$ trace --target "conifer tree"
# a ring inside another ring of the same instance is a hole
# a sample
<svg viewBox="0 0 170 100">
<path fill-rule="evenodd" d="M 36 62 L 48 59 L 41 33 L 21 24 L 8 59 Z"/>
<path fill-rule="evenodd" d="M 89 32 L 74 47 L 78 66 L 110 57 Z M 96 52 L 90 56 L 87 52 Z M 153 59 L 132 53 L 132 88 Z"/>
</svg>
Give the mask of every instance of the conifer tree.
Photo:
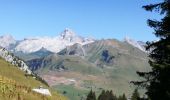
<svg viewBox="0 0 170 100">
<path fill-rule="evenodd" d="M 139 100 L 140 96 L 138 91 L 139 90 L 135 89 L 131 97 L 131 100 Z"/>
<path fill-rule="evenodd" d="M 152 28 L 154 29 L 154 33 L 159 39 L 158 41 L 148 42 L 147 45 L 146 49 L 149 51 L 149 56 L 150 58 L 149 63 L 152 69 L 150 72 L 137 72 L 137 73 L 139 76 L 144 78 L 144 80 L 142 81 L 134 82 L 135 84 L 143 87 L 147 90 L 146 94 L 150 100 L 170 100 L 170 0 L 162 0 L 162 2 L 156 4 L 152 4 L 144 6 L 143 7 L 145 10 L 150 11 L 155 11 L 164 17 L 160 20 L 148 20 L 148 25 Z"/>
<path fill-rule="evenodd" d="M 96 96 L 94 91 L 93 93 L 92 89 L 87 96 L 86 100 L 96 100 Z"/>
<path fill-rule="evenodd" d="M 106 93 L 104 89 L 99 96 L 98 99 L 99 100 L 117 100 L 117 97 L 111 92 L 113 91 L 106 91 Z"/>
<path fill-rule="evenodd" d="M 109 93 L 110 97 L 109 96 L 109 100 L 117 100 L 116 94 L 115 96 L 112 91 L 112 89 Z"/>
<path fill-rule="evenodd" d="M 119 96 L 118 100 L 127 100 L 126 96 L 125 95 L 124 93 L 122 96 Z"/>
<path fill-rule="evenodd" d="M 105 100 L 105 95 L 106 97 L 105 92 L 105 90 L 102 90 L 101 94 L 99 95 L 98 100 Z"/>
</svg>

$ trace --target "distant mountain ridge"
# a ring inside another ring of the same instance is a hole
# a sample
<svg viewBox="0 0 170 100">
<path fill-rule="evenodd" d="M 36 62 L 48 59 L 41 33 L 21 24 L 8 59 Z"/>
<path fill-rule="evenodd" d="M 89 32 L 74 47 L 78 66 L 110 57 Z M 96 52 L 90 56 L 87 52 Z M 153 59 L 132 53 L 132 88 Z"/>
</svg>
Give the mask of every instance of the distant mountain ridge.
<svg viewBox="0 0 170 100">
<path fill-rule="evenodd" d="M 60 52 L 60 51 L 68 46 L 75 45 L 73 44 L 78 44 L 83 45 L 95 42 L 96 40 L 91 38 L 83 37 L 76 35 L 76 33 L 70 29 L 66 28 L 63 32 L 61 32 L 59 36 L 51 37 L 44 37 L 26 38 L 24 39 L 19 41 L 15 40 L 11 35 L 8 35 L 0 36 L 0 46 L 1 46 L 13 52 L 31 53 L 36 52 L 43 48 L 51 52 L 56 53 Z M 139 49 L 145 52 L 145 50 L 143 44 L 141 44 L 141 42 L 136 41 L 132 39 L 126 37 L 125 40 L 126 42 Z"/>
<path fill-rule="evenodd" d="M 139 49 L 145 52 L 146 52 L 145 45 L 147 44 L 141 41 L 136 41 L 128 37 L 125 37 L 124 40 L 126 42 Z"/>
<path fill-rule="evenodd" d="M 63 49 L 67 46 L 72 45 L 76 43 L 78 43 L 82 45 L 94 42 L 95 40 L 90 38 L 86 38 L 79 36 L 77 36 L 75 32 L 74 32 L 70 29 L 66 28 L 59 36 L 51 37 L 41 37 L 31 38 L 27 38 L 23 40 L 19 41 L 16 41 L 13 37 L 9 35 L 1 36 L 0 39 L 0 46 L 4 47 L 5 48 L 14 52 L 17 52 L 30 53 L 38 51 L 42 48 L 44 48 L 48 50 L 49 51 L 56 53 Z"/>
</svg>

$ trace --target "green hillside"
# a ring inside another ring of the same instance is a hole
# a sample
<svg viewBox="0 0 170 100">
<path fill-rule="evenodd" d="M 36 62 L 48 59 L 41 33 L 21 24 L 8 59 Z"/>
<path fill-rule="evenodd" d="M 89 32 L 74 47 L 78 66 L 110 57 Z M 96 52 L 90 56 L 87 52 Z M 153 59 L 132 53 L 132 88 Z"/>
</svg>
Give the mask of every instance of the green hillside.
<svg viewBox="0 0 170 100">
<path fill-rule="evenodd" d="M 39 59 L 34 59 L 27 62 L 27 63 L 32 69 L 36 69 L 35 72 L 41 75 L 49 84 L 57 89 L 59 89 L 61 93 L 66 92 L 64 95 L 68 96 L 71 100 L 75 98 L 79 98 L 77 100 L 84 97 L 82 90 L 86 93 L 92 88 L 94 90 L 100 93 L 102 89 L 109 90 L 113 90 L 115 94 L 120 95 L 124 93 L 130 98 L 131 94 L 135 87 L 130 84 L 130 81 L 135 80 L 141 79 L 137 76 L 136 71 L 150 71 L 149 67 L 147 54 L 139 49 L 134 47 L 127 43 L 116 40 L 101 40 L 93 43 L 82 46 L 78 44 L 68 47 L 57 54 L 50 55 L 46 57 Z M 69 91 L 68 87 L 72 87 L 75 91 Z M 68 80 L 74 80 L 73 83 Z M 77 93 L 78 90 L 81 93 Z"/>
<path fill-rule="evenodd" d="M 63 96 L 56 92 L 55 92 L 39 81 L 34 79 L 33 77 L 29 76 L 25 76 L 25 74 L 24 72 L 20 70 L 16 67 L 8 63 L 2 59 L 0 58 L 0 91 L 0 100 L 67 100 L 67 98 Z M 40 87 L 38 86 L 42 86 L 49 89 L 52 94 L 52 96 L 46 96 L 33 92 L 32 89 L 35 88 Z"/>
</svg>

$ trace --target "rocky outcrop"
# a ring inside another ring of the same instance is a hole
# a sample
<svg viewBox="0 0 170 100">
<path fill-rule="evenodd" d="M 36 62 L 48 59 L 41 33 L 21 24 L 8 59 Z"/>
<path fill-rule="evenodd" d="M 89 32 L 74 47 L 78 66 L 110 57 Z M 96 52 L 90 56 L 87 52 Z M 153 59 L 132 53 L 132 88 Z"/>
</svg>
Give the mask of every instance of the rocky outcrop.
<svg viewBox="0 0 170 100">
<path fill-rule="evenodd" d="M 20 69 L 24 71 L 28 74 L 32 74 L 31 70 L 29 70 L 29 68 L 24 61 L 23 61 L 17 57 L 16 57 L 11 53 L 7 51 L 9 50 L 4 49 L 6 48 L 0 47 L 0 57 L 4 59 L 8 62 L 15 66 L 16 66 Z"/>
</svg>

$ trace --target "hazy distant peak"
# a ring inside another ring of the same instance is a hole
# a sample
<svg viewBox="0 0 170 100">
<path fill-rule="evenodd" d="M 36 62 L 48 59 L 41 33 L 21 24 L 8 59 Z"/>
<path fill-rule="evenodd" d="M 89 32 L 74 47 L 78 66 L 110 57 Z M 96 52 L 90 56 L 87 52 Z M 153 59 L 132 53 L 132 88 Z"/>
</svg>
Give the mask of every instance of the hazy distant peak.
<svg viewBox="0 0 170 100">
<path fill-rule="evenodd" d="M 4 34 L 6 35 L 0 36 L 0 38 L 1 40 L 12 41 L 12 42 L 15 41 L 15 40 L 12 35 L 8 34 Z"/>
<path fill-rule="evenodd" d="M 69 28 L 65 28 L 64 32 L 66 33 L 69 32 L 74 33 L 72 29 Z"/>
<path fill-rule="evenodd" d="M 76 36 L 76 33 L 70 29 L 68 28 L 67 28 L 61 33 L 60 37 L 61 35 L 62 39 L 68 39 L 72 38 Z"/>
<path fill-rule="evenodd" d="M 44 47 L 43 47 L 38 51 L 49 51 Z"/>
<path fill-rule="evenodd" d="M 131 37 L 126 36 L 124 39 L 124 41 L 137 48 L 145 52 L 146 52 L 145 49 L 143 42 L 144 43 L 143 41 L 141 45 L 141 41 L 139 42 L 135 40 L 130 38 Z"/>
<path fill-rule="evenodd" d="M 0 36 L 0 46 L 5 47 L 3 48 L 9 49 L 10 47 L 8 46 L 15 44 L 16 42 L 16 41 L 11 35 L 7 34 L 6 35 Z"/>
<path fill-rule="evenodd" d="M 124 41 L 129 41 L 133 42 L 136 41 L 128 36 L 125 36 L 124 39 Z"/>
<path fill-rule="evenodd" d="M 72 44 L 78 43 L 82 45 L 88 44 L 89 43 L 94 42 L 93 40 L 78 36 L 75 32 L 68 28 L 66 28 L 59 36 L 53 37 L 40 37 L 36 38 L 26 39 L 18 43 L 15 48 L 12 48 L 16 51 L 21 51 L 25 53 L 29 53 L 38 51 L 43 48 L 44 50 L 44 48 L 48 50 L 49 51 L 57 53 L 63 49 L 67 46 L 74 45 Z"/>
</svg>

